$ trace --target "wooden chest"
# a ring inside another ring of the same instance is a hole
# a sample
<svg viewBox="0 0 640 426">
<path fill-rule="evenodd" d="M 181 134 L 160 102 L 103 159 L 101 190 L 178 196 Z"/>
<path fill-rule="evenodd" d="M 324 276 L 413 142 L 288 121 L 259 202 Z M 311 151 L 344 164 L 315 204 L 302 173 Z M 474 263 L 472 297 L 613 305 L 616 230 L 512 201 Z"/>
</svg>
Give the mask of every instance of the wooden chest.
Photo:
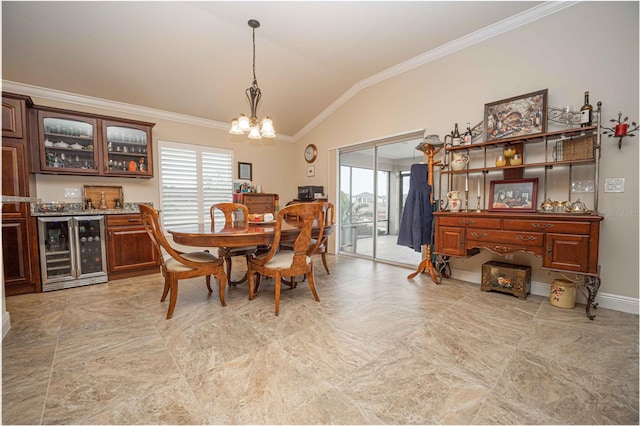
<svg viewBox="0 0 640 426">
<path fill-rule="evenodd" d="M 525 299 L 530 290 L 531 280 L 531 267 L 529 266 L 490 261 L 483 264 L 482 269 L 482 274 L 481 291 L 496 291 L 514 295 L 521 299 Z"/>
<path fill-rule="evenodd" d="M 238 194 L 234 194 L 234 201 L 241 203 L 247 206 L 249 214 L 254 214 L 275 213 L 275 194 L 257 193 L 242 193 Z"/>
</svg>

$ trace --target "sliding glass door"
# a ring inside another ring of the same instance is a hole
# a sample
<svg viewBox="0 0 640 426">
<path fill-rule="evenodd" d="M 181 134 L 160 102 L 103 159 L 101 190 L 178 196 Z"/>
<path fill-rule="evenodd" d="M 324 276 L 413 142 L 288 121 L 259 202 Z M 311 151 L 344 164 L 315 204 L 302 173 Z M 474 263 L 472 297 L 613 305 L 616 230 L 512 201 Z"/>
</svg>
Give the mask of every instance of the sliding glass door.
<svg viewBox="0 0 640 426">
<path fill-rule="evenodd" d="M 397 237 L 405 201 L 408 194 L 410 170 L 411 164 L 422 161 L 422 154 L 414 149 L 422 141 L 422 133 L 415 133 L 402 138 L 380 141 L 339 151 L 340 188 L 339 207 L 339 248 L 342 253 L 349 253 L 373 259 L 417 266 L 421 260 L 421 254 L 407 247 L 397 245 Z"/>
</svg>

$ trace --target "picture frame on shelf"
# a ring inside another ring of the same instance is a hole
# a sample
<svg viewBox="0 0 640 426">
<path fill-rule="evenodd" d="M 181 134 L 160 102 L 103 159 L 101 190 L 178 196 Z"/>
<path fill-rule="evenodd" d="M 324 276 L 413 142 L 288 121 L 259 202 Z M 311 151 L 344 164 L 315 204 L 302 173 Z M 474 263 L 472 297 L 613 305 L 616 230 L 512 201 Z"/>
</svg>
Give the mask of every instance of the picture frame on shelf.
<svg viewBox="0 0 640 426">
<path fill-rule="evenodd" d="M 490 182 L 489 211 L 510 212 L 535 212 L 537 204 L 537 196 L 538 178 L 530 178 L 526 179 L 504 180 L 494 180 Z"/>
<path fill-rule="evenodd" d="M 315 175 L 315 167 L 314 165 L 310 165 L 308 166 L 307 167 L 307 177 L 314 177 Z"/>
<path fill-rule="evenodd" d="M 547 129 L 547 107 L 548 89 L 544 89 L 522 95 L 485 104 L 484 113 L 484 118 L 485 142 L 495 141 L 507 138 L 545 133 Z"/>
<path fill-rule="evenodd" d="M 240 180 L 244 180 L 251 181 L 252 179 L 252 163 L 238 162 L 238 179 Z"/>
</svg>

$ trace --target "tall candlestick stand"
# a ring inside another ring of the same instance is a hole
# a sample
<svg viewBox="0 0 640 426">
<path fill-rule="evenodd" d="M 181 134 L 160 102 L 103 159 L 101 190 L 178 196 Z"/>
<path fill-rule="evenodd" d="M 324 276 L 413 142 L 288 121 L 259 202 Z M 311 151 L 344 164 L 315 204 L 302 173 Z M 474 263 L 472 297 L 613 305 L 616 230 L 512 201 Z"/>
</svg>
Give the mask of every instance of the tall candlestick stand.
<svg viewBox="0 0 640 426">
<path fill-rule="evenodd" d="M 463 211 L 466 212 L 468 212 L 469 200 L 469 191 L 467 190 L 465 190 L 465 206 Z"/>
<path fill-rule="evenodd" d="M 432 189 L 430 196 L 430 202 L 432 207 L 434 205 L 433 196 L 433 180 L 434 166 L 441 164 L 440 160 L 434 162 L 434 156 L 445 146 L 442 142 L 436 145 L 430 144 L 425 142 L 419 145 L 416 149 L 424 153 L 428 159 L 427 166 L 428 164 L 428 183 Z M 434 283 L 439 284 L 440 282 L 436 273 L 435 267 L 431 261 L 431 245 L 427 244 L 425 248 L 425 257 L 418 266 L 416 271 L 408 276 L 408 279 L 412 279 L 422 272 L 429 273 Z"/>
<path fill-rule="evenodd" d="M 481 197 L 479 194 L 477 197 L 477 206 L 476 213 L 481 213 L 481 209 L 480 205 Z"/>
</svg>

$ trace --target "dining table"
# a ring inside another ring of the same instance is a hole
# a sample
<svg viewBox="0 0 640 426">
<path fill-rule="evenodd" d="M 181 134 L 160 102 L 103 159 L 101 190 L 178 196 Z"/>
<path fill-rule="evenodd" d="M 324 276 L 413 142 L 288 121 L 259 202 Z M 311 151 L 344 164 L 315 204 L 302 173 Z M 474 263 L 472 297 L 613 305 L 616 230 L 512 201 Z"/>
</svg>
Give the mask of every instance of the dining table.
<svg viewBox="0 0 640 426">
<path fill-rule="evenodd" d="M 228 226 L 222 223 L 216 224 L 212 230 L 210 224 L 198 223 L 168 226 L 166 231 L 172 235 L 174 242 L 180 245 L 202 247 L 232 247 L 257 246 L 271 246 L 275 235 L 276 225 L 275 221 L 263 222 L 237 221 Z M 297 220 L 282 220 L 280 242 L 295 241 L 300 231 Z M 335 230 L 335 225 L 325 225 L 324 230 L 324 235 L 331 235 Z M 317 238 L 320 227 L 314 226 L 312 230 L 312 238 Z"/>
<path fill-rule="evenodd" d="M 218 223 L 212 228 L 210 224 L 200 223 L 177 225 L 167 227 L 167 232 L 172 235 L 174 242 L 181 245 L 190 246 L 216 248 L 223 247 L 229 248 L 251 246 L 264 247 L 266 252 L 273 242 L 276 229 L 276 220 L 265 222 L 235 221 L 230 224 Z M 280 242 L 291 242 L 295 240 L 300 231 L 299 223 L 293 218 L 286 218 L 282 221 Z M 325 225 L 323 233 L 328 236 L 334 233 L 336 224 Z M 318 238 L 320 228 L 315 223 L 312 229 L 312 238 Z M 255 291 L 257 292 L 260 286 L 260 277 L 258 276 Z M 291 283 L 282 278 L 283 283 L 291 286 Z M 238 283 L 248 280 L 246 275 Z"/>
</svg>

